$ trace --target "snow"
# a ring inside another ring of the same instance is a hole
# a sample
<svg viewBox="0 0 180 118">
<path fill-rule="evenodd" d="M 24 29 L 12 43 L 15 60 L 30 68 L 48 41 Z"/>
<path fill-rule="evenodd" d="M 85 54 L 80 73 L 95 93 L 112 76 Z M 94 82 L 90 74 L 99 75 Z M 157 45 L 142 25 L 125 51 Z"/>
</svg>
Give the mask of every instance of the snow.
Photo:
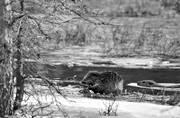
<svg viewBox="0 0 180 118">
<path fill-rule="evenodd" d="M 113 103 L 113 100 L 97 99 L 89 98 L 78 95 L 79 88 L 75 88 L 71 86 L 65 88 L 69 90 L 65 91 L 67 95 L 67 91 L 69 91 L 76 95 L 71 95 L 66 98 L 63 97 L 54 91 L 50 91 L 53 93 L 50 93 L 49 88 L 48 90 L 46 86 L 42 86 L 36 85 L 36 86 L 34 90 L 29 85 L 25 87 L 27 88 L 29 93 L 34 93 L 29 96 L 27 95 L 24 96 L 24 100 L 22 104 L 28 106 L 30 109 L 30 106 L 34 106 L 38 109 L 38 106 L 44 106 L 50 104 L 50 105 L 45 111 L 45 112 L 53 110 L 53 114 L 51 114 L 53 118 L 63 118 L 63 116 L 62 111 L 57 108 L 57 104 L 68 114 L 69 118 L 103 118 L 100 114 L 107 110 L 108 105 Z M 134 102 L 122 101 L 116 100 L 112 107 L 114 111 L 116 111 L 117 115 L 118 116 L 112 116 L 107 118 L 115 118 L 113 117 L 120 118 L 180 118 L 180 107 L 178 106 L 159 105 L 157 104 L 143 102 Z M 63 87 L 61 87 L 60 90 L 62 89 L 63 90 Z M 44 115 L 43 118 L 47 118 Z"/>
<path fill-rule="evenodd" d="M 133 87 L 141 89 L 143 88 L 151 90 L 157 90 L 166 91 L 170 91 L 175 93 L 176 92 L 180 92 L 180 88 L 179 87 L 177 88 L 178 87 L 173 88 L 169 88 L 167 87 L 169 86 L 176 86 L 174 85 L 179 86 L 180 86 L 180 83 L 157 83 L 164 86 L 166 86 L 167 88 L 161 87 L 150 87 L 140 86 L 136 84 L 138 83 L 129 83 L 127 86 Z"/>
<path fill-rule="evenodd" d="M 159 105 L 150 103 L 141 103 L 122 101 L 115 101 L 114 107 L 117 106 L 118 106 L 117 111 L 118 116 L 115 117 L 128 118 L 180 118 L 180 107 L 176 106 Z M 56 95 L 56 97 L 57 101 L 61 103 L 64 108 L 66 109 L 69 114 L 76 114 L 83 113 L 90 117 L 91 115 L 91 118 L 94 113 L 94 116 L 98 116 L 99 113 L 97 112 L 104 110 L 107 106 L 105 105 L 107 105 L 113 102 L 114 101 L 109 100 L 95 99 L 80 97 L 73 97 L 66 99 L 59 95 Z M 51 103 L 54 101 L 54 97 L 50 95 L 42 95 L 38 96 L 31 97 L 25 102 L 22 104 L 35 104 L 33 105 L 37 104 L 37 99 L 39 99 L 42 103 L 43 104 Z M 51 107 L 55 109 L 55 102 Z"/>
<path fill-rule="evenodd" d="M 94 46 L 87 46 L 83 47 L 77 46 L 73 46 L 51 52 L 44 52 L 45 54 L 43 57 L 47 62 L 52 64 L 53 65 L 67 64 L 68 65 L 73 66 L 74 64 L 84 66 L 99 66 L 103 67 L 104 66 L 115 67 L 134 68 L 168 68 L 179 69 L 180 67 L 180 63 L 178 62 L 163 61 L 159 58 L 141 57 L 113 57 L 105 55 L 102 50 L 101 47 L 92 45 Z M 112 65 L 102 64 L 95 64 L 92 62 L 110 62 L 114 63 Z M 61 58 L 60 60 L 58 59 Z M 48 57 L 47 55 L 48 53 Z"/>
</svg>

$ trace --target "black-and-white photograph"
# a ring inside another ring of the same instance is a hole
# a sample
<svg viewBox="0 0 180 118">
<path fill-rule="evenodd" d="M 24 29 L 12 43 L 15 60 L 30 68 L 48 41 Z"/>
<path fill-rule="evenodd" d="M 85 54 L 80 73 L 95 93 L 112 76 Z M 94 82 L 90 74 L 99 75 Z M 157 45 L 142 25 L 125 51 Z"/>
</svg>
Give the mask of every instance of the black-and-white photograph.
<svg viewBox="0 0 180 118">
<path fill-rule="evenodd" d="M 180 0 L 0 0 L 0 118 L 180 118 Z"/>
</svg>

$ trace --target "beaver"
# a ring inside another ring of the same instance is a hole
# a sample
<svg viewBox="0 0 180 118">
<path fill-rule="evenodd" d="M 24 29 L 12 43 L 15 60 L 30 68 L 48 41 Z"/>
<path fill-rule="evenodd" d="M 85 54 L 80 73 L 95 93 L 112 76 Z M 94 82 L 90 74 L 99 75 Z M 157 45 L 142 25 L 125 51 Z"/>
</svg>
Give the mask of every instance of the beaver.
<svg viewBox="0 0 180 118">
<path fill-rule="evenodd" d="M 94 93 L 107 94 L 113 93 L 113 95 L 117 95 L 121 93 L 122 93 L 123 89 L 123 80 L 122 78 L 118 73 L 109 71 L 104 72 L 90 71 L 84 76 L 84 77 L 81 82 L 83 84 L 84 84 L 88 85 L 88 89 L 93 91 Z"/>
<path fill-rule="evenodd" d="M 158 83 L 153 80 L 141 80 L 143 81 L 139 81 L 138 80 L 137 85 L 147 87 L 157 87 L 170 88 L 179 88 L 180 86 L 180 85 L 163 85 Z"/>
</svg>

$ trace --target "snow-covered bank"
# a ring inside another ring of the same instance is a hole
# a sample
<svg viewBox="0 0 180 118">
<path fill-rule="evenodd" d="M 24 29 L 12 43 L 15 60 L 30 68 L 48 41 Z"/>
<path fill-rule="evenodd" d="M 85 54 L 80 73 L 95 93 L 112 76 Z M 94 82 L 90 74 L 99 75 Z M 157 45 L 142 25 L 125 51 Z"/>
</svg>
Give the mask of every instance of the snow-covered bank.
<svg viewBox="0 0 180 118">
<path fill-rule="evenodd" d="M 129 114 L 132 116 L 139 118 L 172 118 L 170 117 L 176 118 L 180 118 L 180 107 L 176 107 L 166 106 L 158 105 L 147 103 L 138 103 L 132 102 L 120 101 L 116 101 L 115 105 L 114 103 L 114 108 L 117 104 L 118 106 L 117 114 L 119 114 L 118 116 L 122 116 L 120 114 L 125 113 Z M 87 109 L 90 111 L 98 112 L 101 109 L 105 109 L 106 105 L 108 105 L 110 101 L 111 102 L 113 101 L 105 100 L 101 100 L 85 98 L 80 98 L 76 99 L 70 99 L 76 102 L 69 103 L 67 104 L 63 104 L 67 107 L 72 108 L 72 107 L 77 108 L 75 107 L 79 108 L 76 110 L 80 110 L 81 109 L 82 111 L 86 109 Z"/>
<path fill-rule="evenodd" d="M 80 97 L 64 99 L 62 96 L 58 95 L 56 95 L 56 100 L 57 100 L 55 103 L 55 100 L 53 96 L 49 95 L 40 95 L 38 96 L 30 97 L 27 101 L 22 104 L 25 104 L 30 105 L 34 104 L 34 105 L 38 104 L 37 99 L 43 104 L 48 104 L 52 103 L 49 109 L 53 109 L 57 111 L 54 113 L 54 117 L 62 117 L 62 115 L 61 111 L 56 110 L 56 103 L 59 102 L 63 105 L 62 106 L 69 116 L 73 118 L 77 117 L 77 118 L 81 115 L 82 118 L 90 118 L 99 117 L 99 113 L 100 111 L 104 111 L 111 102 L 114 102 L 109 100 L 95 99 Z M 180 118 L 180 107 L 175 107 L 163 105 L 159 105 L 148 103 L 139 103 L 123 101 L 116 101 L 114 105 L 112 106 L 114 107 L 118 106 L 117 111 L 117 115 L 119 115 L 115 117 L 126 118 Z"/>
<path fill-rule="evenodd" d="M 66 64 L 70 67 L 75 66 L 73 65 L 85 66 L 112 67 L 134 68 L 165 68 L 180 69 L 180 65 L 179 61 L 176 61 L 179 59 L 165 60 L 160 59 L 162 58 L 157 58 L 145 56 L 123 57 L 113 57 L 105 55 L 102 51 L 101 47 L 92 45 L 94 46 L 84 46 L 86 47 L 75 46 L 67 47 L 59 50 L 49 51 L 42 52 L 42 59 L 46 59 L 43 61 L 47 61 L 50 64 L 55 65 Z"/>
</svg>

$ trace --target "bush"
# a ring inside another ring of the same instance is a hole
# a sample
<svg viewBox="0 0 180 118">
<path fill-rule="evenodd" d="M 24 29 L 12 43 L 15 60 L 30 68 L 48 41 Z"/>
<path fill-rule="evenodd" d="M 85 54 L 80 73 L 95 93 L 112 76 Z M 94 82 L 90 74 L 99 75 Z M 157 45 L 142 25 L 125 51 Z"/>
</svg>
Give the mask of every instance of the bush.
<svg viewBox="0 0 180 118">
<path fill-rule="evenodd" d="M 179 14 L 180 12 L 180 1 L 178 0 L 161 0 L 161 7 L 162 5 L 165 9 L 174 10 Z"/>
<path fill-rule="evenodd" d="M 176 105 L 180 103 L 180 94 L 176 93 L 175 94 L 171 96 L 169 100 L 168 99 L 167 104 L 172 105 Z"/>
<path fill-rule="evenodd" d="M 86 40 L 86 34 L 84 30 L 82 25 L 78 24 L 79 25 L 74 26 L 74 28 L 68 29 L 66 31 L 66 37 L 65 38 L 66 44 L 69 43 L 67 44 L 80 45 L 84 45 Z"/>
<path fill-rule="evenodd" d="M 161 0 L 161 6 L 163 6 L 165 8 L 172 9 L 176 4 L 177 0 Z"/>
</svg>

